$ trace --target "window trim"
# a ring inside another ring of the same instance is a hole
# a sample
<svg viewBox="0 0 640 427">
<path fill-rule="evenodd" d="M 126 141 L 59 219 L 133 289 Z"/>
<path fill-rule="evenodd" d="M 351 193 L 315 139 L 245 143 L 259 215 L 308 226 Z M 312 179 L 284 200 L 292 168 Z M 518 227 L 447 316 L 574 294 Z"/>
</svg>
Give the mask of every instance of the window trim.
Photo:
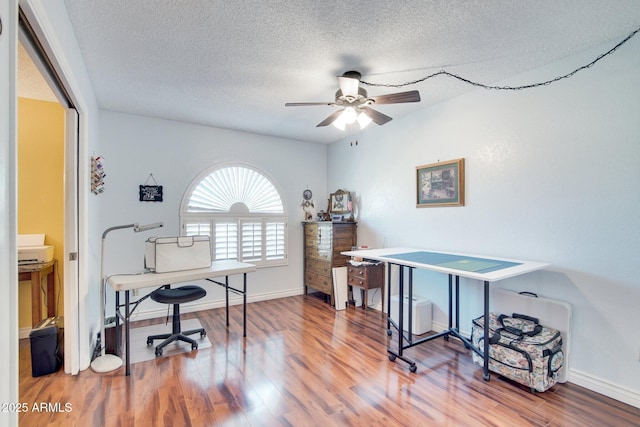
<svg viewBox="0 0 640 427">
<path fill-rule="evenodd" d="M 288 213 L 286 203 L 278 184 L 273 178 L 261 170 L 250 165 L 239 163 L 220 163 L 207 168 L 192 180 L 184 194 L 181 202 L 179 215 L 180 221 L 180 228 L 185 235 L 187 231 L 187 224 L 208 224 L 210 231 L 211 239 L 212 259 L 216 260 L 215 223 L 228 221 L 237 223 L 237 261 L 246 262 L 256 265 L 257 268 L 288 265 L 288 255 L 289 251 L 288 242 Z M 242 213 L 222 212 L 191 212 L 187 211 L 192 196 L 196 188 L 209 176 L 221 169 L 234 167 L 250 169 L 264 177 L 272 185 L 278 196 L 282 205 L 282 212 L 274 213 L 268 212 Z M 253 259 L 244 260 L 242 252 L 242 223 L 247 221 L 262 222 L 262 247 L 261 260 L 257 261 Z M 283 225 L 283 257 L 276 259 L 268 259 L 267 252 L 268 241 L 266 239 L 267 223 L 276 220 Z"/>
</svg>

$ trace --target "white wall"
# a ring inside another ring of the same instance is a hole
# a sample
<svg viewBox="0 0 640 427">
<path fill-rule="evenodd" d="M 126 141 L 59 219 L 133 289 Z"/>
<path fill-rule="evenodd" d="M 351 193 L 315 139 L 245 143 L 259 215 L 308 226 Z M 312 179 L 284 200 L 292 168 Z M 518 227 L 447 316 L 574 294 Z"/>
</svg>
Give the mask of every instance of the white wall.
<svg viewBox="0 0 640 427">
<path fill-rule="evenodd" d="M 249 301 L 253 301 L 301 294 L 303 289 L 302 220 L 302 193 L 308 186 L 316 195 L 326 195 L 327 146 L 165 120 L 105 111 L 101 111 L 100 127 L 102 151 L 96 154 L 104 157 L 105 181 L 105 192 L 97 197 L 101 199 L 101 214 L 102 230 L 111 226 L 138 222 L 142 224 L 164 221 L 164 228 L 142 233 L 134 233 L 130 230 L 118 230 L 109 234 L 106 241 L 105 275 L 140 271 L 143 266 L 144 240 L 152 236 L 179 235 L 179 208 L 184 193 L 194 178 L 206 169 L 219 163 L 238 162 L 252 166 L 262 171 L 276 182 L 276 186 L 282 193 L 289 216 L 288 244 L 289 266 L 260 269 L 248 277 Z M 151 173 L 163 190 L 164 202 L 138 202 L 138 186 L 145 183 Z M 167 307 L 146 300 L 139 308 L 138 318 L 153 317 L 164 314 Z M 224 294 L 222 288 L 208 287 L 208 295 L 195 305 L 222 306 Z M 108 312 L 112 313 L 113 302 L 108 302 Z"/>
<path fill-rule="evenodd" d="M 360 134 L 358 147 L 350 146 L 348 140 L 332 144 L 329 150 L 329 189 L 342 188 L 356 192 L 360 209 L 358 243 L 375 247 L 409 246 L 551 262 L 550 269 L 501 282 L 497 285 L 515 290 L 529 290 L 548 297 L 569 301 L 573 309 L 570 370 L 570 380 L 640 407 L 640 309 L 640 281 L 638 273 L 640 230 L 640 39 L 635 38 L 596 66 L 550 86 L 515 92 L 478 90 Z M 416 209 L 415 204 L 415 166 L 464 157 L 466 164 L 466 207 Z M 504 82 L 513 86 L 554 78 L 590 61 L 614 45 L 615 41 Z M 435 274 L 418 273 L 418 293 L 434 301 L 434 321 L 446 324 L 446 277 Z M 470 319 L 481 312 L 480 286 L 465 281 L 463 329 L 470 330 Z M 439 82 L 432 80 L 418 87 L 424 99 L 429 97 L 429 87 Z M 392 106 L 383 111 L 393 116 Z"/>
</svg>

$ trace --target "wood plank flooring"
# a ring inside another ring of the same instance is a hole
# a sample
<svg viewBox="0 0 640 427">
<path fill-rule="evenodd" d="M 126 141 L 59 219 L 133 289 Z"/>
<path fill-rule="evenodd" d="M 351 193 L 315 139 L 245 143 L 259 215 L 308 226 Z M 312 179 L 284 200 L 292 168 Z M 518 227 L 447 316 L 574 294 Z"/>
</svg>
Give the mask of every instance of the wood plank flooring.
<svg viewBox="0 0 640 427">
<path fill-rule="evenodd" d="M 231 307 L 231 324 L 228 330 L 224 325 L 224 308 L 185 314 L 183 318 L 197 317 L 207 331 L 213 347 L 184 354 L 133 364 L 130 377 L 124 376 L 124 368 L 105 374 L 97 374 L 88 369 L 73 377 L 60 372 L 37 378 L 31 378 L 29 340 L 20 341 L 20 401 L 28 404 L 29 410 L 19 416 L 20 426 L 54 426 L 386 426 L 640 426 L 640 410 L 569 383 L 555 386 L 548 392 L 532 394 L 525 388 L 492 375 L 490 382 L 483 381 L 481 368 L 473 364 L 468 350 L 455 340 L 436 340 L 407 350 L 405 354 L 418 362 L 418 371 L 410 374 L 406 362 L 388 360 L 386 349 L 392 339 L 386 335 L 386 321 L 380 312 L 353 308 L 337 312 L 314 296 L 298 296 L 249 304 L 247 314 L 247 339 L 242 338 L 242 311 L 240 306 Z M 42 402 L 46 404 L 43 411 L 32 410 Z M 143 326 L 154 322 L 139 322 Z"/>
</svg>

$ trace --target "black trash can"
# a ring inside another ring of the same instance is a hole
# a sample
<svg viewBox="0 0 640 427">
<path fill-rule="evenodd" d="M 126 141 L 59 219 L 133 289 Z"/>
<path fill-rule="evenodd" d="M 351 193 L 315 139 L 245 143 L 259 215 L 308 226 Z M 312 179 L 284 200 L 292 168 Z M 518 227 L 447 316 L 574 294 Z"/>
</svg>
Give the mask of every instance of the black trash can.
<svg viewBox="0 0 640 427">
<path fill-rule="evenodd" d="M 30 344 L 32 368 L 32 376 L 36 377 L 49 374 L 57 371 L 62 364 L 62 342 L 63 331 L 62 318 L 58 317 L 50 317 L 40 322 L 29 334 Z"/>
</svg>

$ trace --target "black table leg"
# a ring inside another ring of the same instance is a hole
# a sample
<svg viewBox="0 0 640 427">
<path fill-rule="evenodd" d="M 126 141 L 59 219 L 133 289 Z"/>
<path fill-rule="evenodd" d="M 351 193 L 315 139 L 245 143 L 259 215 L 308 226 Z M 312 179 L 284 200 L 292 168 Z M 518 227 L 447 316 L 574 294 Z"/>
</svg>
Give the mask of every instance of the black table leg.
<svg viewBox="0 0 640 427">
<path fill-rule="evenodd" d="M 115 351 L 116 355 L 120 356 L 121 352 L 121 341 L 119 323 L 120 323 L 119 312 L 120 291 L 115 291 L 115 347 Z M 103 346 L 104 344 L 106 348 L 106 336 L 101 338 L 104 340 Z"/>
<path fill-rule="evenodd" d="M 226 304 L 226 322 L 227 328 L 230 324 L 229 319 L 229 277 L 225 275 L 225 284 Z"/>
<path fill-rule="evenodd" d="M 128 376 L 130 375 L 130 324 L 129 320 L 130 316 L 130 291 L 126 289 L 125 294 L 125 321 L 124 319 L 125 327 L 125 352 L 126 362 L 125 375 Z"/>
<path fill-rule="evenodd" d="M 456 300 L 455 315 L 455 329 L 458 333 L 459 331 L 459 293 L 460 277 L 456 275 L 455 286 L 455 295 Z"/>
<path fill-rule="evenodd" d="M 391 315 L 391 266 L 394 264 L 387 263 L 387 335 L 390 336 L 392 335 L 390 317 Z"/>
<path fill-rule="evenodd" d="M 489 367 L 488 369 L 489 363 L 489 290 L 490 282 L 486 281 L 484 283 L 484 329 L 483 352 L 483 359 L 484 363 L 483 368 L 483 378 L 486 382 L 490 380 Z"/>
<path fill-rule="evenodd" d="M 450 275 L 449 273 L 448 278 L 449 290 L 448 288 L 449 293 L 448 306 L 449 304 L 448 317 L 448 326 L 450 330 L 453 326 L 452 315 L 453 317 L 453 287 L 452 282 L 453 284 L 453 278 L 451 274 Z"/>
<path fill-rule="evenodd" d="M 243 337 L 246 337 L 246 316 L 247 294 L 247 273 L 244 273 L 243 282 Z"/>
<path fill-rule="evenodd" d="M 398 323 L 399 328 L 398 335 L 398 355 L 402 357 L 404 344 L 403 345 L 404 335 L 404 306 L 403 302 L 404 294 L 404 266 L 399 266 L 399 303 L 398 314 L 399 312 Z"/>
</svg>

